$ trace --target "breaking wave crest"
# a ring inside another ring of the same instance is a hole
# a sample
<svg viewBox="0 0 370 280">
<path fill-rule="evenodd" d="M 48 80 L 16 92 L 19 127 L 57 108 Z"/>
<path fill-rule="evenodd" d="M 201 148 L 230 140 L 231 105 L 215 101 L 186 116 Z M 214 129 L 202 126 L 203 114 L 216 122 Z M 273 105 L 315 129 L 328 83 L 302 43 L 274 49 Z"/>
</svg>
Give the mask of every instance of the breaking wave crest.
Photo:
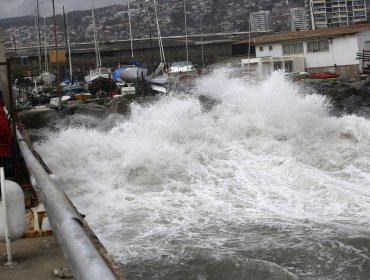
<svg viewBox="0 0 370 280">
<path fill-rule="evenodd" d="M 258 83 L 227 77 L 221 69 L 199 81 L 191 94 L 171 94 L 150 105 L 133 104 L 130 118 L 115 118 L 107 129 L 81 125 L 64 127 L 58 132 L 43 131 L 48 138 L 35 146 L 53 172 L 61 177 L 64 189 L 80 211 L 87 215 L 86 219 L 108 250 L 121 265 L 128 279 L 138 277 L 145 279 L 229 279 L 235 271 L 236 279 L 244 279 L 243 275 L 254 275 L 254 279 L 350 279 L 365 279 L 370 272 L 368 235 L 370 227 L 369 215 L 370 211 L 370 124 L 368 120 L 353 115 L 334 117 L 328 113 L 330 105 L 323 96 L 305 93 L 305 88 L 289 83 L 281 73 L 275 73 L 264 81 Z"/>
</svg>

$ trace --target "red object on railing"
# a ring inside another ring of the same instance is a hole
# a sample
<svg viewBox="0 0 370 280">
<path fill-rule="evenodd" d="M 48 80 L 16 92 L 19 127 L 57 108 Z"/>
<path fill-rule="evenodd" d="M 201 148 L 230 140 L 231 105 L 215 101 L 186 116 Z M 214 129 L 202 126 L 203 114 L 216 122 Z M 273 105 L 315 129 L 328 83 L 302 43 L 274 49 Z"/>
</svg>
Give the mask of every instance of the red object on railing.
<svg viewBox="0 0 370 280">
<path fill-rule="evenodd" d="M 3 109 L 4 108 L 0 108 L 0 157 L 8 157 L 12 156 L 12 150 L 13 136 L 5 113 Z"/>
</svg>

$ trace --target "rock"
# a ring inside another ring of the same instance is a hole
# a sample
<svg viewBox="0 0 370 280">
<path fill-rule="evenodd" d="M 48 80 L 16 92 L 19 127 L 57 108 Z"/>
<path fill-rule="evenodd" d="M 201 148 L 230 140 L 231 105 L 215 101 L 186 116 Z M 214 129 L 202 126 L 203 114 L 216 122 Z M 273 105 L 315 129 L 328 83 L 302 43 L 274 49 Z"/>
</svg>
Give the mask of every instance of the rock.
<svg viewBox="0 0 370 280">
<path fill-rule="evenodd" d="M 95 104 L 98 105 L 93 107 L 83 106 L 85 107 L 79 107 L 76 111 L 75 113 L 77 114 L 81 114 L 101 118 L 105 116 L 107 112 L 106 113 L 106 108 L 103 106 Z"/>
<path fill-rule="evenodd" d="M 131 100 L 139 104 L 154 104 L 152 103 L 156 102 L 160 100 L 160 97 L 156 95 L 151 95 L 153 96 L 146 96 L 142 97 L 144 96 L 139 97 L 134 100 Z"/>
<path fill-rule="evenodd" d="M 58 115 L 56 111 L 52 109 L 48 108 L 33 108 L 35 109 L 25 110 L 18 113 L 18 118 L 21 123 L 26 127 L 24 128 L 34 128 L 36 129 L 49 126 L 55 124 L 58 119 Z"/>
<path fill-rule="evenodd" d="M 366 86 L 364 86 L 359 90 L 358 94 L 363 100 L 363 102 L 365 106 L 369 106 L 370 104 L 370 85 Z"/>
<path fill-rule="evenodd" d="M 343 108 L 346 114 L 347 113 L 354 113 L 358 111 L 363 104 L 363 101 L 361 97 L 360 96 L 352 95 L 341 102 Z"/>
<path fill-rule="evenodd" d="M 353 86 L 353 87 L 357 89 L 355 90 L 359 90 L 368 84 L 370 82 L 367 80 L 361 80 L 359 81 L 353 82 L 351 86 Z"/>
<path fill-rule="evenodd" d="M 112 99 L 109 103 L 108 105 L 107 112 L 113 114 L 111 113 L 122 114 L 129 114 L 130 112 L 130 102 L 124 99 Z"/>
<path fill-rule="evenodd" d="M 207 112 L 213 109 L 213 107 L 217 105 L 217 104 L 221 102 L 211 97 L 206 96 L 204 95 L 200 95 L 198 98 L 202 107 L 205 112 Z"/>
<path fill-rule="evenodd" d="M 75 114 L 78 108 L 82 106 L 77 103 L 73 102 L 70 102 L 70 103 L 63 105 L 61 109 L 60 116 L 65 117 L 63 116 L 71 115 Z"/>
<path fill-rule="evenodd" d="M 330 88 L 324 91 L 323 94 L 327 96 L 333 100 L 334 101 L 340 101 L 345 99 L 353 95 L 356 95 L 357 92 L 356 88 L 352 87 L 348 87 L 341 85 L 340 86 L 336 86 L 332 88 Z"/>
<path fill-rule="evenodd" d="M 356 114 L 357 115 L 361 117 L 363 117 L 367 119 L 370 119 L 370 107 L 365 106 L 361 106 Z"/>
<path fill-rule="evenodd" d="M 88 105 L 96 104 L 104 106 L 108 104 L 110 102 L 111 98 L 94 98 L 92 99 L 87 99 L 87 100 L 83 102 Z"/>
</svg>

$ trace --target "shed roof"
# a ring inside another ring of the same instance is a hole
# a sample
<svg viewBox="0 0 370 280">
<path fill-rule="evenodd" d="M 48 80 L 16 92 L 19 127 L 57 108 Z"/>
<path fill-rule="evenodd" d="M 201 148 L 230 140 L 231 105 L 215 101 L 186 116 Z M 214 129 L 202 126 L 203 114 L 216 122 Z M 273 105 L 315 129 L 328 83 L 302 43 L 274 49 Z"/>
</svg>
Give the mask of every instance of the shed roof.
<svg viewBox="0 0 370 280">
<path fill-rule="evenodd" d="M 277 33 L 263 35 L 254 37 L 250 39 L 251 44 L 255 44 L 274 43 L 279 42 L 300 40 L 320 38 L 324 37 L 328 38 L 332 38 L 355 34 L 365 30 L 370 29 L 370 23 L 366 23 L 362 24 L 359 24 L 321 29 L 302 31 L 297 31 Z M 241 41 L 233 43 L 233 45 L 245 44 L 249 44 L 249 38 Z"/>
</svg>

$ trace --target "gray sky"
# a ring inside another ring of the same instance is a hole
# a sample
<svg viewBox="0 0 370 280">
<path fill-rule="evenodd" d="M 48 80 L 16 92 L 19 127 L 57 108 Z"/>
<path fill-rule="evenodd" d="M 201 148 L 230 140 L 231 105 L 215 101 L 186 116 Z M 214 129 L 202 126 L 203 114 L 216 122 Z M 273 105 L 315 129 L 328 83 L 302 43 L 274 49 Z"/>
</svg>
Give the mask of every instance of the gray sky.
<svg viewBox="0 0 370 280">
<path fill-rule="evenodd" d="M 0 19 L 21 16 L 29 15 L 33 15 L 35 7 L 36 0 L 0 0 Z M 91 0 L 54 0 L 55 4 L 56 13 L 62 13 L 62 7 L 64 6 L 68 11 L 77 10 L 86 10 L 91 8 Z M 39 6 L 40 15 L 43 16 L 43 11 L 45 8 L 45 15 L 49 17 L 52 13 L 52 0 L 39 0 Z M 96 8 L 105 6 L 109 6 L 115 4 L 123 4 L 127 2 L 124 0 L 93 0 Z"/>
</svg>

